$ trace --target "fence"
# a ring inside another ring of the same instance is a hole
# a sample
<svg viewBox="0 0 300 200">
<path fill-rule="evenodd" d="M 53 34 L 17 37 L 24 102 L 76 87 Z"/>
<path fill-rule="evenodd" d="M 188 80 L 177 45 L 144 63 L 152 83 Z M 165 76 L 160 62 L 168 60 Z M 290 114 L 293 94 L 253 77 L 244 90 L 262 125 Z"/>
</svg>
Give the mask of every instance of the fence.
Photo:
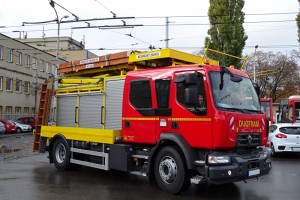
<svg viewBox="0 0 300 200">
<path fill-rule="evenodd" d="M 36 115 L 32 114 L 0 114 L 0 119 L 12 120 L 16 120 L 21 117 L 25 117 L 29 116 L 32 117 Z"/>
</svg>

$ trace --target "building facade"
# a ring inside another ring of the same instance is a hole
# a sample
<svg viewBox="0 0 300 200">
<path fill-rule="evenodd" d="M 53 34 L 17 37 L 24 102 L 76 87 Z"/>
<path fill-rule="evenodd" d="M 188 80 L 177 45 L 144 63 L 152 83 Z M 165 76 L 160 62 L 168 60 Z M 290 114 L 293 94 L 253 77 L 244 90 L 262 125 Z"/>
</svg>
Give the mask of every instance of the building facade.
<svg viewBox="0 0 300 200">
<path fill-rule="evenodd" d="M 67 61 L 72 61 L 97 57 L 97 55 L 85 49 L 85 47 L 83 43 L 73 39 L 74 38 L 68 37 L 60 37 L 59 40 L 59 57 Z M 45 37 L 43 38 L 38 38 L 20 39 L 20 41 L 27 44 L 37 48 L 45 51 L 53 55 L 56 55 L 57 41 L 57 37 Z"/>
<path fill-rule="evenodd" d="M 45 80 L 53 75 L 56 68 L 56 57 L 51 54 L 5 35 L 0 34 L 0 119 L 16 119 L 22 116 L 33 116 L 36 114 L 39 100 L 41 85 Z M 60 60 L 60 62 L 64 62 L 66 60 Z"/>
</svg>

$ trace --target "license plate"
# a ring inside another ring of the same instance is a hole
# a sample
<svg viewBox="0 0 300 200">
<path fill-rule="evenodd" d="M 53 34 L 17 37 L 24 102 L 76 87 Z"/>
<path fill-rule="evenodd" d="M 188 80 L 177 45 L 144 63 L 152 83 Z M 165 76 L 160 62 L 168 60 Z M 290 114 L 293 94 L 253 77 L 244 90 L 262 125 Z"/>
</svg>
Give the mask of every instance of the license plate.
<svg viewBox="0 0 300 200">
<path fill-rule="evenodd" d="M 260 173 L 260 169 L 257 169 L 253 170 L 249 170 L 249 173 L 248 171 L 249 176 L 259 175 Z"/>
</svg>

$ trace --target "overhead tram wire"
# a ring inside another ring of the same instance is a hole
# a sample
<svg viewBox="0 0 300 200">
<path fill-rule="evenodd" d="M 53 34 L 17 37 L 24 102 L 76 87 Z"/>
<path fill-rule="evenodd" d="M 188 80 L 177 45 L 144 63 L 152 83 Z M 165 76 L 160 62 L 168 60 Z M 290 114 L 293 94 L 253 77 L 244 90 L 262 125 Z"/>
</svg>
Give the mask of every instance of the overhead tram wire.
<svg viewBox="0 0 300 200">
<path fill-rule="evenodd" d="M 104 5 L 104 4 L 97 0 L 93 0 L 99 4 L 105 9 L 112 14 L 114 18 L 116 18 L 116 14 L 105 6 Z"/>
<path fill-rule="evenodd" d="M 50 4 L 53 3 L 51 4 L 55 4 L 66 11 L 73 16 L 74 16 L 76 21 L 80 20 L 79 19 L 79 17 L 73 13 L 71 12 L 67 9 L 59 4 L 52 0 L 50 0 Z"/>
</svg>

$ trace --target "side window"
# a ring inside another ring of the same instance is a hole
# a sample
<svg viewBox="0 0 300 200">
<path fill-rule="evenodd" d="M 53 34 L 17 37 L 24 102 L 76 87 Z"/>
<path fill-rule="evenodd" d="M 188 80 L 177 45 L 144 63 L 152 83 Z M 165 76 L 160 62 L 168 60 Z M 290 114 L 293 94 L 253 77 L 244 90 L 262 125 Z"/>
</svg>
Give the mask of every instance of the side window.
<svg viewBox="0 0 300 200">
<path fill-rule="evenodd" d="M 160 79 L 155 81 L 155 86 L 157 98 L 157 102 L 158 108 L 167 108 L 169 107 L 169 103 L 170 85 L 170 81 L 169 79 L 163 80 L 165 79 Z"/>
<path fill-rule="evenodd" d="M 184 82 L 181 82 L 177 83 L 177 101 L 184 106 L 188 108 L 195 108 L 195 106 L 186 104 L 185 97 L 185 92 L 188 88 L 195 87 L 197 88 L 197 95 L 198 101 L 196 107 L 197 108 L 206 108 L 206 95 L 204 85 L 204 81 L 203 76 L 199 75 L 197 78 L 197 83 L 195 84 L 188 84 Z"/>
<path fill-rule="evenodd" d="M 277 126 L 275 125 L 271 125 L 269 129 L 269 132 L 272 133 L 277 129 Z"/>
<path fill-rule="evenodd" d="M 288 119 L 289 121 L 287 122 L 292 122 L 293 120 L 293 107 L 291 107 L 293 106 L 289 107 L 288 114 Z"/>
<path fill-rule="evenodd" d="M 152 108 L 152 98 L 151 94 L 150 81 L 148 80 L 143 79 L 141 80 L 135 80 L 131 81 L 130 86 L 130 103 L 136 108 Z"/>
</svg>

